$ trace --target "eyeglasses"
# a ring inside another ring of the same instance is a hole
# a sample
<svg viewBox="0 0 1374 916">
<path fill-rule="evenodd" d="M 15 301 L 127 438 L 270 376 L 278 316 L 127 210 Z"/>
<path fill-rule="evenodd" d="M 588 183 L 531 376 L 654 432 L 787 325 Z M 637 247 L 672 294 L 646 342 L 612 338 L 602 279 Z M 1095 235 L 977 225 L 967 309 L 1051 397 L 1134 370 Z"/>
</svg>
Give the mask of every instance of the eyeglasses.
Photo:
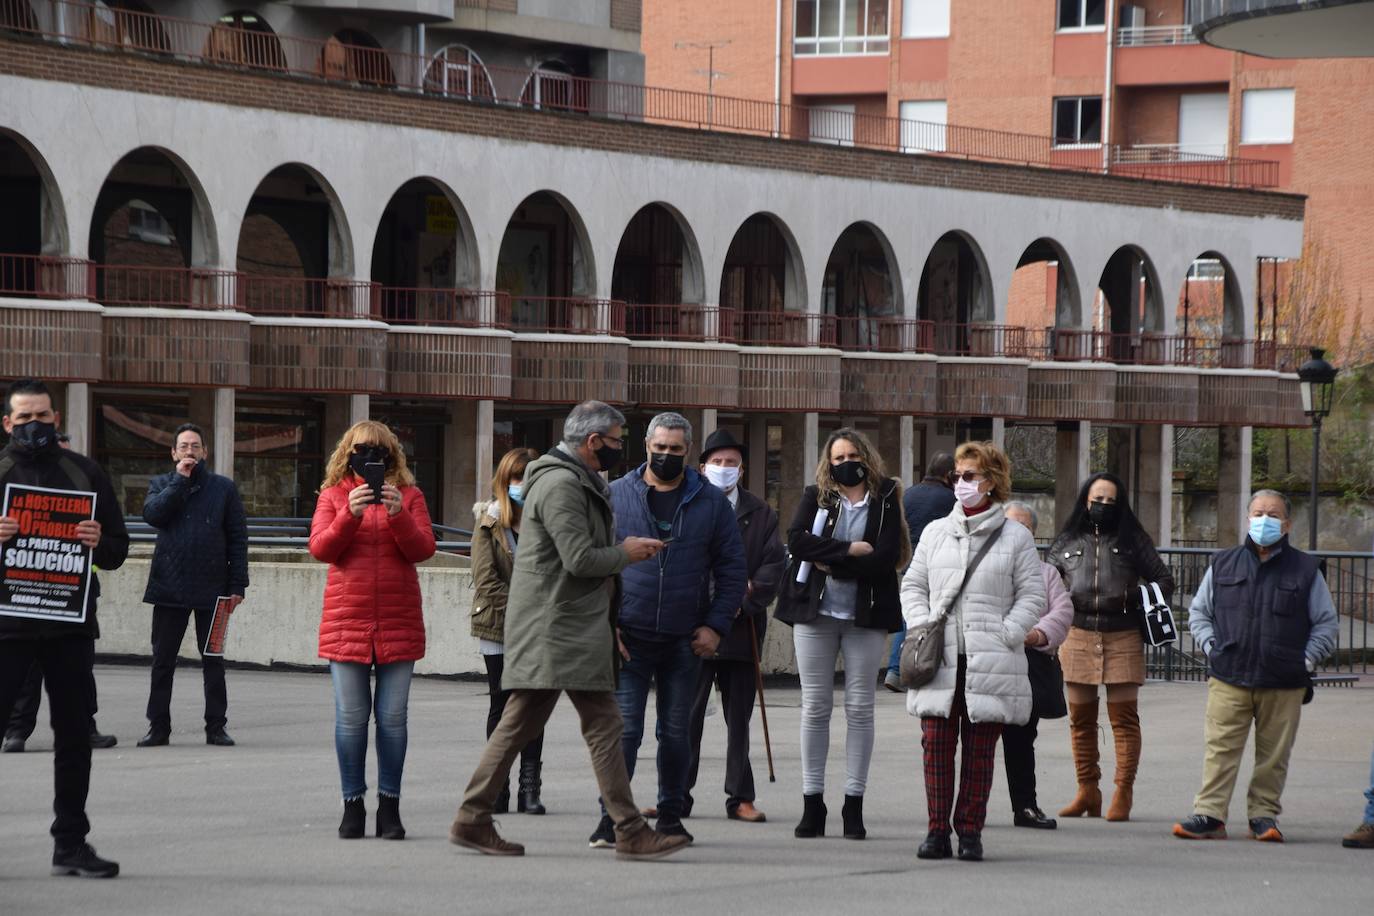
<svg viewBox="0 0 1374 916">
<path fill-rule="evenodd" d="M 603 433 L 597 433 L 603 440 L 609 443 L 613 443 L 617 447 L 623 447 L 623 438 L 612 437 Z"/>
<path fill-rule="evenodd" d="M 982 482 L 985 478 L 979 473 L 972 471 L 966 471 L 962 473 L 956 473 L 953 475 L 956 480 L 961 480 L 965 482 Z"/>
<path fill-rule="evenodd" d="M 174 451 L 179 453 L 186 452 L 192 452 L 203 451 L 204 449 L 203 445 L 199 443 L 181 443 L 174 446 Z"/>
<path fill-rule="evenodd" d="M 365 443 L 358 443 L 353 448 L 353 453 L 359 455 L 376 454 L 386 458 L 390 455 L 390 451 L 386 447 L 378 445 Z"/>
</svg>

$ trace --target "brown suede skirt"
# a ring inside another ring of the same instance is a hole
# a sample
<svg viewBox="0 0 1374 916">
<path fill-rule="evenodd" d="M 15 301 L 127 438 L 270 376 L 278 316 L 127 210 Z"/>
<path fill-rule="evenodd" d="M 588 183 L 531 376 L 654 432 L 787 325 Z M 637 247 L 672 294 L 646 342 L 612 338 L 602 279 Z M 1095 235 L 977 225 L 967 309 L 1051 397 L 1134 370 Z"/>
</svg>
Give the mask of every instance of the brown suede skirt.
<svg viewBox="0 0 1374 916">
<path fill-rule="evenodd" d="M 1065 682 L 1091 685 L 1104 684 L 1128 684 L 1143 685 L 1145 678 L 1144 644 L 1142 635 L 1136 630 L 1103 632 L 1071 627 L 1068 635 L 1058 652 Z"/>
</svg>

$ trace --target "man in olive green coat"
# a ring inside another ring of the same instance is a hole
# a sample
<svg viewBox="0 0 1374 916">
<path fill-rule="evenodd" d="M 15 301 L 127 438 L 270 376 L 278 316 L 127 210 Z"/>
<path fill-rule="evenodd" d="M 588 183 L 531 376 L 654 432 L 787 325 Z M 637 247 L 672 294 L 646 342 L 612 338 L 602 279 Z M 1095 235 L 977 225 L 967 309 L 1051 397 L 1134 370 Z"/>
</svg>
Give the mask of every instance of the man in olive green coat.
<svg viewBox="0 0 1374 916">
<path fill-rule="evenodd" d="M 634 859 L 660 858 L 687 846 L 688 838 L 658 834 L 646 824 L 633 799 L 621 745 L 623 723 L 614 696 L 616 663 L 615 608 L 619 574 L 625 566 L 654 556 L 665 544 L 652 538 L 628 538 L 618 546 L 608 486 L 598 473 L 613 469 L 622 456 L 624 415 L 600 401 L 588 401 L 575 407 L 564 423 L 563 442 L 526 467 L 520 544 L 515 561 L 505 619 L 506 660 L 501 687 L 512 692 L 500 722 L 489 739 L 449 834 L 451 842 L 491 855 L 523 855 L 525 847 L 503 840 L 492 825 L 492 809 L 517 754 L 546 724 L 562 691 L 567 693 L 578 713 L 604 803 L 616 824 L 616 856 Z"/>
</svg>

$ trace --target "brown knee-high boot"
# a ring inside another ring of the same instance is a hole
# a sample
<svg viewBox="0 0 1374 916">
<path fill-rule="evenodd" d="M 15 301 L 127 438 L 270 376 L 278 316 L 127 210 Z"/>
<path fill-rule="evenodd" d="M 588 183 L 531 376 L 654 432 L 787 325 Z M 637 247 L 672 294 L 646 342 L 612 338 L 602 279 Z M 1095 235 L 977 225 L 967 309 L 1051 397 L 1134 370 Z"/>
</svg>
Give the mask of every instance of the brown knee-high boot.
<svg viewBox="0 0 1374 916">
<path fill-rule="evenodd" d="M 1099 787 L 1100 776 L 1098 742 L 1098 705 L 1095 699 L 1090 703 L 1079 704 L 1069 703 L 1069 716 L 1072 750 L 1076 771 L 1078 790 L 1074 800 L 1059 812 L 1059 817 L 1100 817 L 1102 797 Z"/>
<path fill-rule="evenodd" d="M 1137 700 L 1127 702 L 1107 703 L 1107 710 L 1113 733 L 1116 761 L 1115 783 L 1116 788 L 1106 816 L 1107 821 L 1128 821 L 1133 803 L 1133 788 L 1141 751 L 1141 734 Z"/>
</svg>

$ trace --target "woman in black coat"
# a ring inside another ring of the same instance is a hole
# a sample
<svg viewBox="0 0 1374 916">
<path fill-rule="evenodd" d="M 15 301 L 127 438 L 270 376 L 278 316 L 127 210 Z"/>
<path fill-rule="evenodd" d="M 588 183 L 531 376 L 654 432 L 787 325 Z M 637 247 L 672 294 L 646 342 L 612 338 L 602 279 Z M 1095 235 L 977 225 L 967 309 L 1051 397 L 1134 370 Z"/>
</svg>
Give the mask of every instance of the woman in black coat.
<svg viewBox="0 0 1374 916">
<path fill-rule="evenodd" d="M 842 812 L 845 838 L 862 839 L 866 834 L 861 816 L 874 736 L 873 713 L 877 673 L 884 668 L 887 635 L 902 629 L 898 573 L 910 557 L 910 542 L 903 514 L 900 482 L 885 478 L 881 459 L 863 433 L 842 427 L 827 438 L 816 472 L 816 484 L 806 488 L 787 532 L 792 562 L 785 576 L 775 617 L 794 626 L 794 645 L 802 690 L 801 736 L 804 813 L 794 832 L 797 837 L 823 836 L 826 813 L 823 797 L 836 660 L 843 655 L 845 672 L 846 752 L 845 804 Z"/>
</svg>

